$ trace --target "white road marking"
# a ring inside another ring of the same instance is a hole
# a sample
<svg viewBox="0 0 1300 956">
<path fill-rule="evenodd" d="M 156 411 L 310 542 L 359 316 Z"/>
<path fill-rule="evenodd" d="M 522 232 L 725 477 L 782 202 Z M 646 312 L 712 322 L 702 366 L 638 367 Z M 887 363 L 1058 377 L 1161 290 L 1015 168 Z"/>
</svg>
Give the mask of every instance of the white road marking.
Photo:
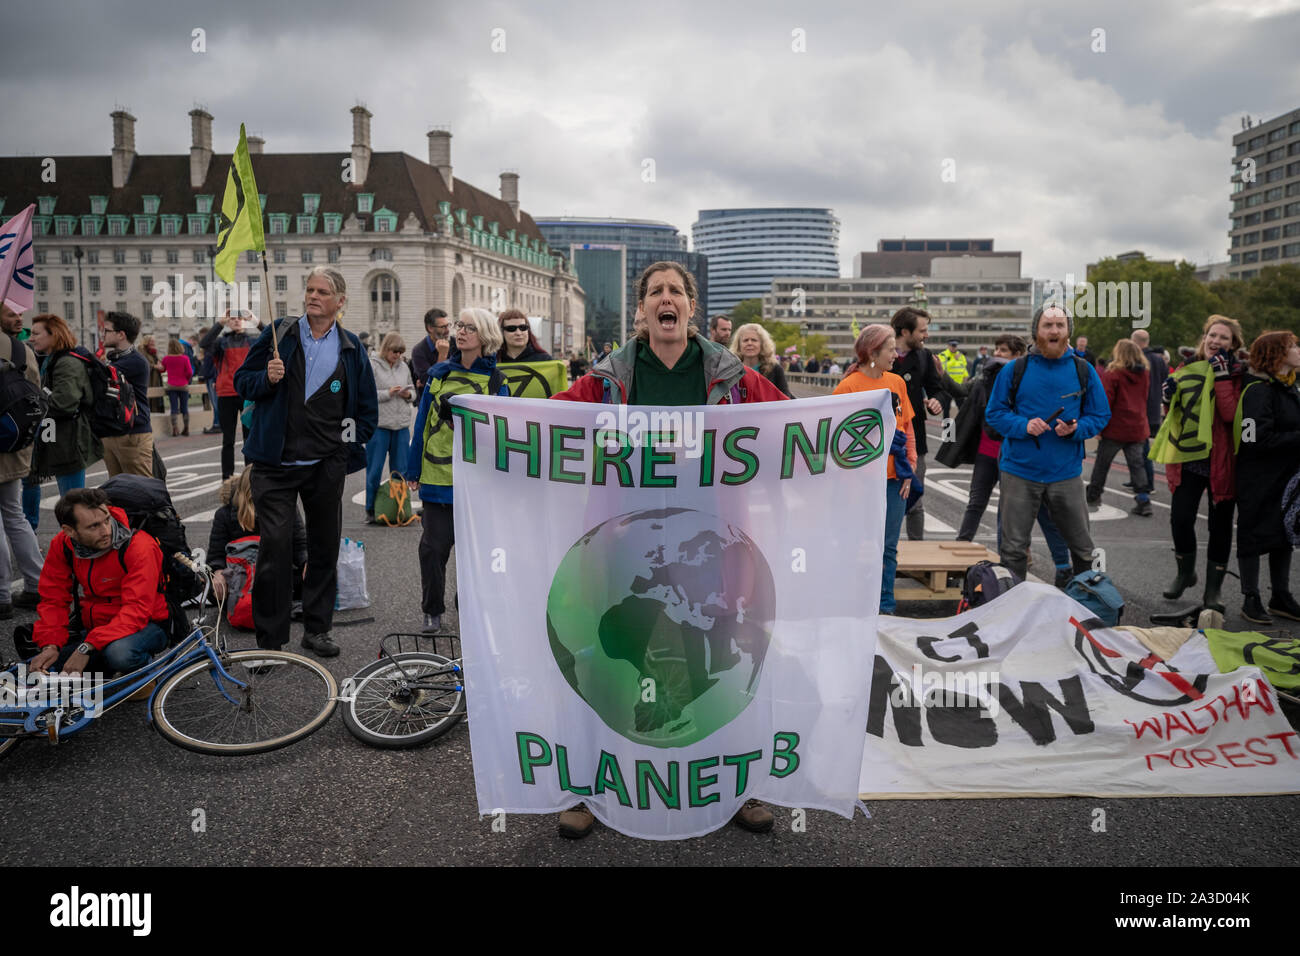
<svg viewBox="0 0 1300 956">
<path fill-rule="evenodd" d="M 930 476 L 964 476 L 968 483 L 970 472 L 967 468 L 928 467 L 924 481 L 927 492 L 933 489 L 954 499 L 963 502 L 968 501 L 969 494 L 968 487 L 961 487 L 950 482 L 945 479 L 937 482 L 930 481 Z M 1090 513 L 1090 521 L 1106 521 L 1129 517 L 1128 510 L 1105 504 L 1104 500 L 1099 509 Z M 1126 489 L 1115 489 L 1105 485 L 1103 490 L 1132 501 L 1132 493 Z M 998 492 L 995 487 L 990 498 L 988 509 L 995 513 Z M 1155 507 L 1169 510 L 1171 506 L 1152 497 L 1151 504 Z M 1207 521 L 1207 515 L 1198 512 L 1197 517 L 1198 521 Z"/>
</svg>

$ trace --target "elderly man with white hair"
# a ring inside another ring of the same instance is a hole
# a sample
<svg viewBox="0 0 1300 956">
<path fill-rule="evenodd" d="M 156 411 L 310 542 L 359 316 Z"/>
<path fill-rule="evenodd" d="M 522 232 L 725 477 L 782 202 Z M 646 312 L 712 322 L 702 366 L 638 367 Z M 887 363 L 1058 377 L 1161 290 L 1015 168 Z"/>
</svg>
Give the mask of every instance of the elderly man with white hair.
<svg viewBox="0 0 1300 956">
<path fill-rule="evenodd" d="M 293 526 L 298 499 L 302 501 L 308 540 L 307 572 L 303 586 L 304 647 L 326 658 L 340 652 L 330 636 L 336 589 L 344 483 L 348 474 L 365 468 L 365 446 L 378 426 L 378 401 L 371 364 L 356 335 L 343 329 L 338 320 L 347 297 L 343 276 L 332 268 L 318 266 L 308 275 L 302 316 L 281 318 L 262 333 L 233 378 L 240 397 L 255 402 L 251 428 L 243 446 L 244 457 L 253 467 L 251 486 L 261 537 L 253 598 L 254 620 L 259 648 L 278 648 L 288 643 L 292 602 Z"/>
</svg>

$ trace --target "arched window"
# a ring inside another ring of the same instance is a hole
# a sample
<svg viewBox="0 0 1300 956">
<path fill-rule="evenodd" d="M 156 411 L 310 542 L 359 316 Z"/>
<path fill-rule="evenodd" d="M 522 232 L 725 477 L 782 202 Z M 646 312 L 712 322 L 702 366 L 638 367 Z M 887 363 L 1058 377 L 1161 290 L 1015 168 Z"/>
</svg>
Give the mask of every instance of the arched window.
<svg viewBox="0 0 1300 956">
<path fill-rule="evenodd" d="M 458 273 L 453 277 L 452 294 L 452 310 L 451 314 L 453 318 L 458 317 L 460 313 L 465 306 L 465 288 L 462 276 Z"/>
<path fill-rule="evenodd" d="M 397 327 L 399 315 L 399 290 L 397 278 L 392 273 L 380 273 L 371 280 L 369 289 L 371 306 L 370 317 L 370 328 L 376 334 L 381 336 Z"/>
</svg>

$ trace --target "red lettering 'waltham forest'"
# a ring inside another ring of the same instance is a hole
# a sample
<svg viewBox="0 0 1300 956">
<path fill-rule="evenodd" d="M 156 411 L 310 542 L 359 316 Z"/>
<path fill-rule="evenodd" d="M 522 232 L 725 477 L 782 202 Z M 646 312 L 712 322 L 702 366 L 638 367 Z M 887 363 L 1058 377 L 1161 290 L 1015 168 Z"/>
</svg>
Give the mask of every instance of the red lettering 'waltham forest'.
<svg viewBox="0 0 1300 956">
<path fill-rule="evenodd" d="M 1176 730 L 1189 735 L 1203 735 L 1219 722 L 1229 722 L 1233 708 L 1242 720 L 1248 719 L 1251 707 L 1261 707 L 1266 714 L 1274 714 L 1275 704 L 1271 695 L 1271 686 L 1263 679 L 1255 678 L 1253 688 L 1243 695 L 1241 686 L 1233 684 L 1231 697 L 1221 694 L 1194 708 L 1175 711 L 1166 711 L 1139 721 L 1123 720 L 1134 729 L 1135 739 L 1140 739 L 1146 731 L 1152 732 L 1159 739 L 1171 739 Z M 1210 723 L 1203 726 L 1192 716 L 1197 713 L 1208 714 Z M 1221 713 L 1215 706 L 1221 705 Z"/>
<path fill-rule="evenodd" d="M 1177 748 L 1167 753 L 1156 753 L 1145 755 L 1148 772 L 1154 770 L 1153 760 L 1164 759 L 1170 767 L 1181 769 L 1193 769 L 1199 766 L 1223 769 L 1269 766 L 1276 764 L 1280 760 L 1269 741 L 1278 741 L 1287 756 L 1294 760 L 1300 758 L 1290 738 L 1300 737 L 1295 731 L 1289 731 L 1284 733 L 1269 734 L 1264 737 L 1253 737 L 1243 742 L 1221 743 L 1214 748 L 1200 747 L 1189 749 Z M 1240 751 L 1243 746 L 1258 760 L 1253 761 Z M 1220 763 L 1220 758 L 1227 763 Z"/>
</svg>

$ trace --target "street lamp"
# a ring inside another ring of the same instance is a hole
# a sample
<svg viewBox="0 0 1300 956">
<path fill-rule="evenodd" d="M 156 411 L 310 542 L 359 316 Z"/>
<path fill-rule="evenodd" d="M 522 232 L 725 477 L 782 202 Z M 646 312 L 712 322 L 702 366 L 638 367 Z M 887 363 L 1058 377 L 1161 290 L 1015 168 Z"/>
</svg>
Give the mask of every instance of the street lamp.
<svg viewBox="0 0 1300 956">
<path fill-rule="evenodd" d="M 911 303 L 914 307 L 923 310 L 928 310 L 928 303 L 924 283 L 918 279 L 914 284 L 914 291 Z"/>
<path fill-rule="evenodd" d="M 74 247 L 74 255 L 76 260 L 78 271 L 79 315 L 80 336 L 78 341 L 84 343 L 85 339 L 85 304 L 82 277 L 82 260 L 84 256 L 84 250 L 79 244 Z"/>
</svg>

